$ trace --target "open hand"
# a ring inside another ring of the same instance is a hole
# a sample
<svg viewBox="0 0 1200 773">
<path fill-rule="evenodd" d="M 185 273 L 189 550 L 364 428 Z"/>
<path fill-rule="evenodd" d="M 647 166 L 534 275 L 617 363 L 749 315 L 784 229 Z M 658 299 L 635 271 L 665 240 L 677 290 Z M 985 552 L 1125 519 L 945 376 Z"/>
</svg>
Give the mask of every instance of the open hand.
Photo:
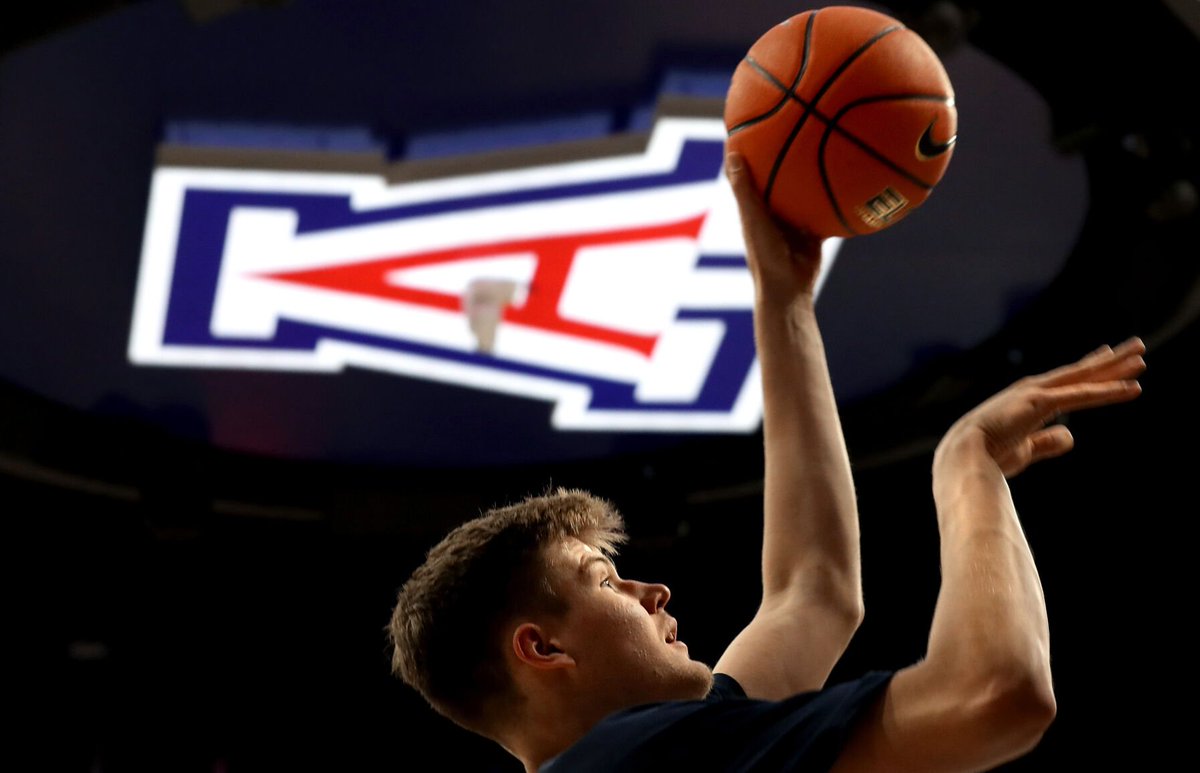
<svg viewBox="0 0 1200 773">
<path fill-rule="evenodd" d="M 1076 362 L 1039 375 L 1024 378 L 990 398 L 958 420 L 945 435 L 935 455 L 935 462 L 964 442 L 983 441 L 986 450 L 1007 478 L 1013 477 L 1035 462 L 1064 454 L 1074 446 L 1074 439 L 1067 427 L 1052 423 L 1061 415 L 1082 409 L 1129 401 L 1140 395 L 1141 387 L 1135 379 L 1145 368 L 1145 344 L 1135 336 L 1114 348 L 1104 346 Z"/>
</svg>

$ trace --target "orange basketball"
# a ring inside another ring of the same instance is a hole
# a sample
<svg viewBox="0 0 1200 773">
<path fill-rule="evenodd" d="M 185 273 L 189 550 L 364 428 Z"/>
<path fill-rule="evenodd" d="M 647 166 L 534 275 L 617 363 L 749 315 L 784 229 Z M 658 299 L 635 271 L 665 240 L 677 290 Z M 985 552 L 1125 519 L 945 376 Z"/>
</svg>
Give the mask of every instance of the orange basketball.
<svg viewBox="0 0 1200 773">
<path fill-rule="evenodd" d="M 888 15 L 860 7 L 834 6 L 800 13 L 771 28 L 755 42 L 733 73 L 724 108 L 728 149 L 742 153 L 758 187 L 773 212 L 783 220 L 821 237 L 846 237 L 874 233 L 894 224 L 924 203 L 947 169 L 957 136 L 957 116 L 952 85 L 940 59 L 919 35 Z"/>
</svg>

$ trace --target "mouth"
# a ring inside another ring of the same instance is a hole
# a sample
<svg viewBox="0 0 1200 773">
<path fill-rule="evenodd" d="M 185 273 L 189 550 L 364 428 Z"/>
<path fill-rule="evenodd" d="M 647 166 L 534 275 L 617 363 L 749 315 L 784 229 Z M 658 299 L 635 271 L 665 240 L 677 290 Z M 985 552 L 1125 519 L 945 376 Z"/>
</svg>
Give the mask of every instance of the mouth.
<svg viewBox="0 0 1200 773">
<path fill-rule="evenodd" d="M 669 645 L 676 644 L 678 640 L 677 636 L 678 626 L 676 622 L 672 621 L 668 626 L 665 637 L 665 642 Z"/>
</svg>

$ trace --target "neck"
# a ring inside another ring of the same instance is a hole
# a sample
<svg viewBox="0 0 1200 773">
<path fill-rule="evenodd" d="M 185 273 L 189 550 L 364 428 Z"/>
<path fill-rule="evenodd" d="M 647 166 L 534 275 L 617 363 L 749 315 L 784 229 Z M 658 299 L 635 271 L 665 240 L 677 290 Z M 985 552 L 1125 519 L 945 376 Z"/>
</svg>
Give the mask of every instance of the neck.
<svg viewBox="0 0 1200 773">
<path fill-rule="evenodd" d="M 536 773 L 540 766 L 563 752 L 585 735 L 607 712 L 602 712 L 595 716 L 580 714 L 577 706 L 572 709 L 550 702 L 539 710 L 527 711 L 496 740 L 523 764 L 526 773 Z"/>
</svg>

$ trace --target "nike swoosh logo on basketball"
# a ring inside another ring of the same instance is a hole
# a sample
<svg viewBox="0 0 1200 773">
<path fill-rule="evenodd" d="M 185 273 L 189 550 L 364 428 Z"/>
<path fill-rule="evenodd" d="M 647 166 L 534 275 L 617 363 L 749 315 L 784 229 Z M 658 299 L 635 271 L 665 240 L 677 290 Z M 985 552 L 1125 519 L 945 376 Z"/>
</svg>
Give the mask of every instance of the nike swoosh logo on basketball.
<svg viewBox="0 0 1200 773">
<path fill-rule="evenodd" d="M 957 135 L 952 136 L 945 143 L 939 143 L 933 140 L 932 131 L 936 118 L 929 125 L 919 138 L 916 150 L 917 158 L 922 161 L 931 160 L 947 152 L 956 143 Z"/>
</svg>

